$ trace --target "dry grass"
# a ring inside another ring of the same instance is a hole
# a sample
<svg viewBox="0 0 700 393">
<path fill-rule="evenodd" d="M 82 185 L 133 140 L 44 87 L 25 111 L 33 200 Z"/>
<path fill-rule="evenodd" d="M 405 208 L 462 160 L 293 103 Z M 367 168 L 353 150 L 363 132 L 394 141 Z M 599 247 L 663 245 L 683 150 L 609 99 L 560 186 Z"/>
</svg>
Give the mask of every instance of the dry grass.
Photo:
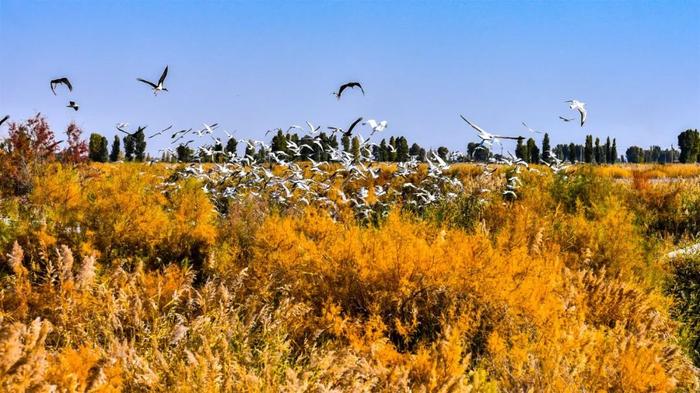
<svg viewBox="0 0 700 393">
<path fill-rule="evenodd" d="M 227 207 L 227 215 L 217 214 L 209 198 L 194 180 L 179 180 L 177 191 L 162 193 L 159 184 L 171 174 L 174 167 L 121 164 L 49 168 L 24 203 L 9 198 L 1 202 L 0 241 L 3 265 L 0 275 L 0 385 L 3 391 L 181 391 L 204 392 L 235 391 L 427 391 L 462 392 L 698 391 L 698 375 L 678 336 L 680 324 L 671 317 L 672 300 L 661 289 L 668 270 L 662 256 L 676 239 L 688 239 L 700 230 L 700 184 L 695 180 L 643 183 L 663 172 L 689 178 L 694 171 L 673 166 L 619 168 L 640 174 L 640 184 L 613 184 L 608 178 L 627 177 L 612 166 L 572 171 L 557 177 L 544 170 L 522 174 L 523 186 L 514 202 L 503 200 L 498 189 L 505 185 L 504 170 L 488 178 L 478 175 L 477 166 L 460 165 L 452 169 L 463 174 L 466 192 L 455 201 L 417 213 L 394 207 L 387 217 L 368 226 L 344 215 L 333 219 L 317 208 L 281 210 L 258 198 Z"/>
</svg>

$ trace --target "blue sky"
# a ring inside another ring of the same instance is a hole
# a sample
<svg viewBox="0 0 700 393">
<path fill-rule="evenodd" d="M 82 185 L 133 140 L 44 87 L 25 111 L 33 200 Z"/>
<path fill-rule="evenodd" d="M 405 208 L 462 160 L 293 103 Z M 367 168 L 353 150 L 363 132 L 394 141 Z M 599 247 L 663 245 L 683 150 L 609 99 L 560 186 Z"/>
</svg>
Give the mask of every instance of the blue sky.
<svg viewBox="0 0 700 393">
<path fill-rule="evenodd" d="M 389 121 L 388 135 L 404 135 L 426 147 L 446 146 L 464 150 L 467 142 L 478 140 L 459 118 L 460 112 L 487 130 L 504 134 L 527 134 L 520 122 L 549 132 L 553 143 L 576 141 L 583 144 L 585 134 L 617 137 L 620 151 L 631 144 L 671 146 L 680 130 L 700 127 L 700 1 L 538 1 L 534 2 L 388 1 L 263 1 L 247 2 L 215 1 L 48 1 L 0 0 L 0 115 L 9 114 L 17 121 L 41 110 L 57 132 L 73 120 L 87 132 L 98 132 L 111 137 L 117 122 L 146 125 L 153 131 L 174 123 L 175 128 L 200 127 L 202 122 L 217 122 L 240 138 L 262 138 L 267 129 L 309 122 L 344 127 L 358 116 Z M 562 101 L 573 98 L 586 102 L 590 117 L 584 128 L 557 120 L 559 115 L 574 115 Z M 170 65 L 169 92 L 155 97 L 135 77 L 156 80 L 165 65 Z M 368 95 L 351 92 L 339 102 L 330 94 L 341 82 L 361 80 Z M 57 97 L 50 92 L 48 80 L 67 75 L 75 85 L 72 95 L 60 88 Z M 151 153 L 167 144 L 167 138 L 149 140 Z M 82 105 L 77 113 L 64 107 L 70 99 Z"/>
</svg>

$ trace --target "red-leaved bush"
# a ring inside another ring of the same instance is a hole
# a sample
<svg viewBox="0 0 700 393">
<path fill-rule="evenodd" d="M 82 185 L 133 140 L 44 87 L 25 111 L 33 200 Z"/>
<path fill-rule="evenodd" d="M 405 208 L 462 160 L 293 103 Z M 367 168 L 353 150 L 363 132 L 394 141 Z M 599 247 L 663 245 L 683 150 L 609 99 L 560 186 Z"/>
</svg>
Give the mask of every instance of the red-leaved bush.
<svg viewBox="0 0 700 393">
<path fill-rule="evenodd" d="M 28 193 L 31 189 L 31 175 L 40 165 L 54 160 L 59 142 L 55 141 L 54 134 L 44 118 L 38 114 L 22 123 L 9 123 L 9 137 L 2 142 L 0 150 L 0 171 L 3 175 L 0 179 L 0 185 L 5 192 L 10 191 L 18 196 Z"/>
<path fill-rule="evenodd" d="M 61 152 L 61 160 L 65 163 L 74 164 L 86 162 L 88 158 L 88 146 L 85 140 L 81 140 L 82 130 L 75 123 L 71 123 L 66 130 L 68 146 Z"/>
<path fill-rule="evenodd" d="M 60 159 L 63 163 L 72 164 L 86 162 L 88 148 L 86 142 L 81 139 L 82 130 L 72 122 L 66 130 L 68 147 L 59 152 L 59 144 L 64 141 L 56 141 L 54 134 L 44 117 L 38 114 L 22 122 L 9 124 L 9 136 L 0 142 L 0 188 L 4 194 L 27 195 L 32 190 L 32 177 L 46 164 Z"/>
</svg>

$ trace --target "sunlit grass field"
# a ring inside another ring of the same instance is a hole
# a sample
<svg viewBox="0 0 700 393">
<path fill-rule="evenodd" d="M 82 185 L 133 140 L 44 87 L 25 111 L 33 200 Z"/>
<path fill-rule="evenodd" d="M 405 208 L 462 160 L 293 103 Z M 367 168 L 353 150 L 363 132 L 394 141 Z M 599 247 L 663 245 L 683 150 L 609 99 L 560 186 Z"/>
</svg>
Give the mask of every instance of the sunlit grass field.
<svg viewBox="0 0 700 393">
<path fill-rule="evenodd" d="M 655 165 L 573 166 L 557 174 L 538 166 L 520 174 L 522 184 L 515 199 L 502 196 L 509 169 L 501 165 L 491 177 L 482 176 L 483 168 L 475 164 L 453 164 L 450 169 L 465 186 L 457 198 L 419 209 L 397 202 L 385 214 L 359 221 L 350 208 L 331 215 L 320 205 L 279 205 L 261 193 L 226 204 L 209 196 L 197 179 L 172 176 L 185 164 L 48 164 L 33 174 L 31 191 L 22 197 L 4 193 L 0 201 L 0 327 L 0 385 L 3 391 L 203 391 L 305 391 L 566 392 L 619 391 L 632 392 L 699 391 L 700 341 L 700 256 L 665 257 L 668 252 L 700 241 L 700 165 Z M 381 176 L 351 188 L 390 182 L 398 190 L 403 186 L 387 176 L 396 166 L 383 163 Z"/>
</svg>

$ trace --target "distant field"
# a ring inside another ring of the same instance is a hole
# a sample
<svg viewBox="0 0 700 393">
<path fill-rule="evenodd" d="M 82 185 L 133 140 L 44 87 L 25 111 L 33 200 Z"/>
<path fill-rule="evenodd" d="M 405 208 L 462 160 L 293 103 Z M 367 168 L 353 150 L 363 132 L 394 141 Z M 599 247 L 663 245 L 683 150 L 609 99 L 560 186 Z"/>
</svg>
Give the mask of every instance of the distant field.
<svg viewBox="0 0 700 393">
<path fill-rule="evenodd" d="M 279 184 L 242 188 L 228 198 L 225 191 L 240 181 L 239 175 L 221 176 L 237 166 L 120 163 L 71 166 L 51 163 L 34 169 L 25 195 L 3 188 L 0 209 L 1 293 L 0 380 L 5 391 L 54 385 L 68 391 L 231 391 L 468 391 L 473 392 L 698 391 L 700 313 L 697 308 L 700 256 L 665 257 L 670 251 L 697 242 L 700 231 L 700 165 L 574 166 L 555 174 L 545 166 L 518 169 L 501 164 L 490 176 L 477 164 L 454 164 L 444 172 L 460 181 L 461 192 L 426 204 L 407 184 L 427 184 L 431 172 L 426 164 L 403 177 L 396 177 L 397 164 L 379 164 L 376 176 L 348 180 L 332 164 L 313 174 L 311 164 L 303 164 L 304 175 L 327 180 L 332 189 L 322 191 L 329 201 L 303 200 L 302 189 L 291 186 L 287 197 Z M 367 190 L 360 213 L 356 203 L 341 201 L 359 190 Z M 514 175 L 519 179 L 512 195 L 504 194 Z M 274 166 L 273 176 L 284 176 L 289 169 Z M 684 181 L 655 182 L 665 178 Z"/>
</svg>

